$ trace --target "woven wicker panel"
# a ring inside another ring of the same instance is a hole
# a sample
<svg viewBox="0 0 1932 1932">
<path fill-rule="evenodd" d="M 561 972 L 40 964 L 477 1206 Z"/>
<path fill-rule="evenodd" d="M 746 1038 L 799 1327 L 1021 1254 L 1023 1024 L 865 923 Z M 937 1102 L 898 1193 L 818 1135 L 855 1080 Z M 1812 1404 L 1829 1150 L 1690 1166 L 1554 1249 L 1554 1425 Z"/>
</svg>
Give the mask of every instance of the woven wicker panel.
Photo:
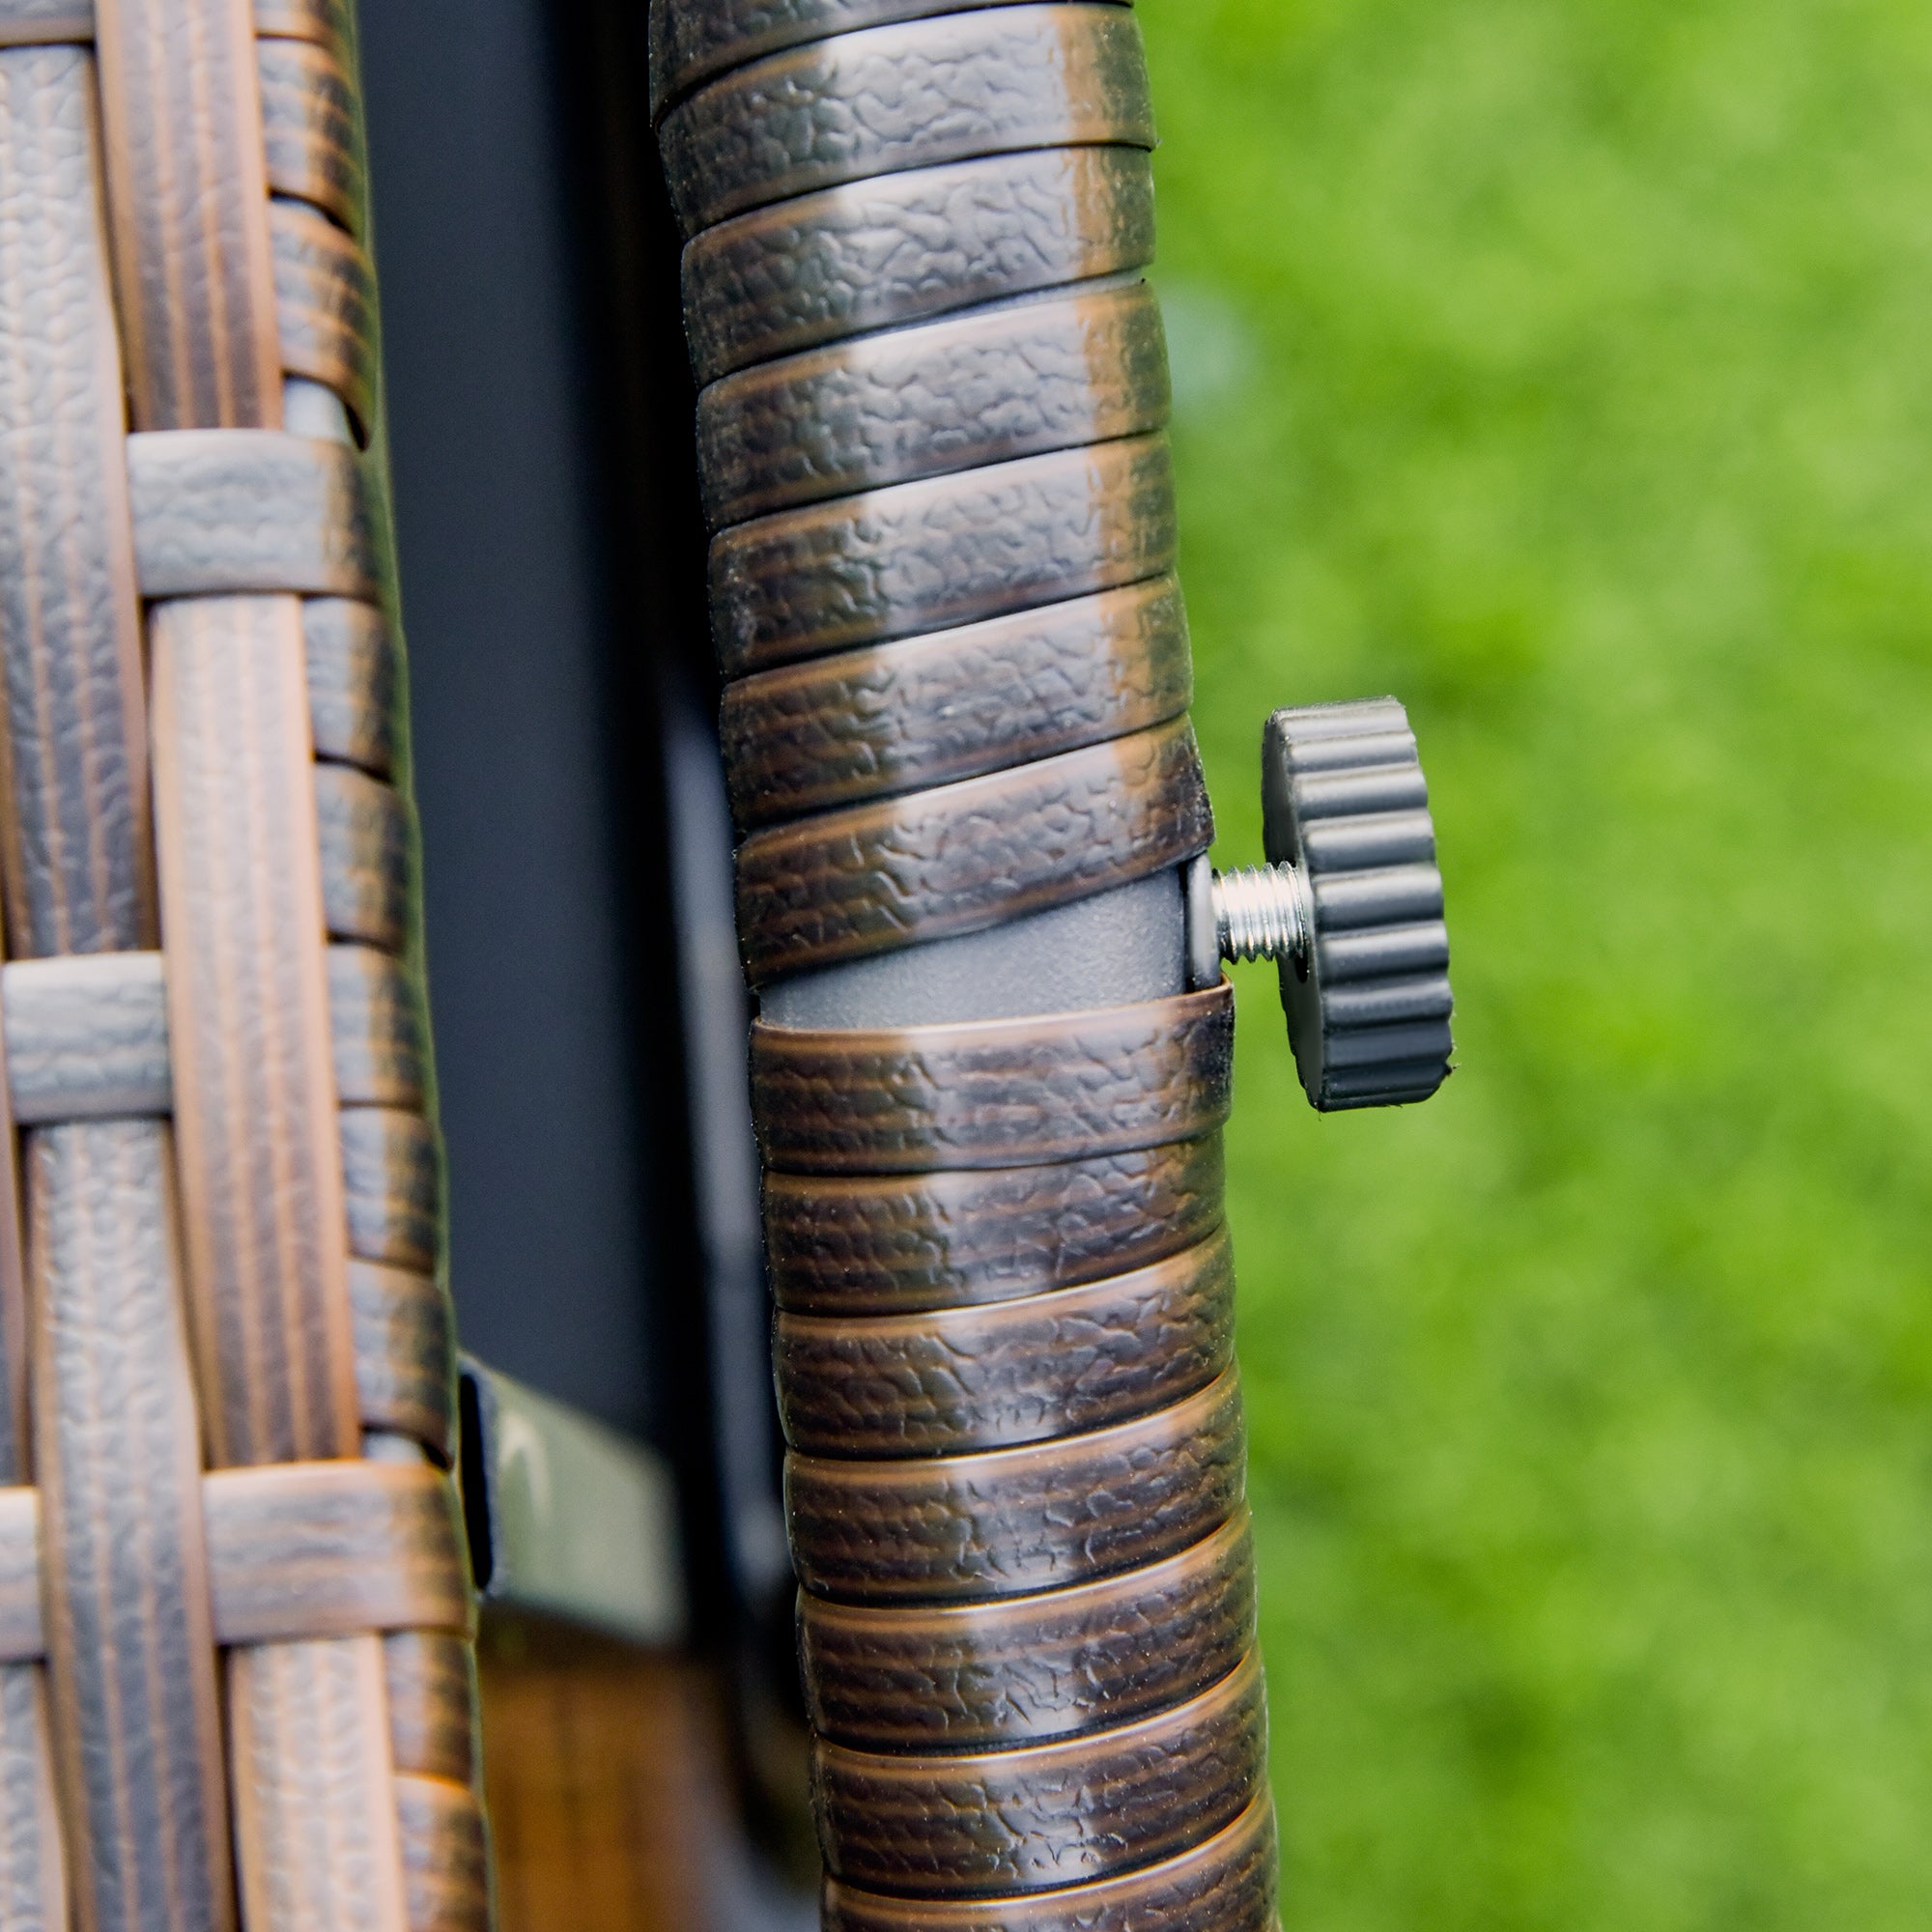
<svg viewBox="0 0 1932 1932">
<path fill-rule="evenodd" d="M 383 481 L 363 450 L 378 412 L 353 22 L 339 6 L 214 0 L 0 3 L 0 885 L 7 918 L 7 1038 L 20 1187 L 0 1201 L 0 1921 L 10 1927 L 481 1929 L 491 1917 L 477 1767 L 469 1572 L 452 1479 L 453 1337 L 441 1269 L 427 1037 L 413 958 L 412 820 L 397 790 L 397 633 Z M 304 391 L 301 436 L 283 427 L 289 381 Z"/>
</svg>

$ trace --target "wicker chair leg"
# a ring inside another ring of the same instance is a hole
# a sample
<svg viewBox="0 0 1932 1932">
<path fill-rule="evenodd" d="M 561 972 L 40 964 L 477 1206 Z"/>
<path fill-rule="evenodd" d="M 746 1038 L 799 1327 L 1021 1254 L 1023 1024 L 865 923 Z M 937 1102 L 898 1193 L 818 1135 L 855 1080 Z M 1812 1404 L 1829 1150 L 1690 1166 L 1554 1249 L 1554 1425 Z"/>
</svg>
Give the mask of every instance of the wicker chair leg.
<svg viewBox="0 0 1932 1932">
<path fill-rule="evenodd" d="M 1151 112 L 1136 20 L 1116 3 L 934 5 L 932 0 L 655 0 L 651 41 L 660 144 L 679 218 L 710 547 L 712 636 L 726 681 L 722 726 L 735 810 L 740 947 L 761 1003 L 752 1059 L 778 1318 L 776 1353 L 829 1926 L 842 1932 L 1264 1931 L 1274 1924 L 1274 1848 L 1217 1135 L 1228 1105 L 1232 1006 L 1226 982 L 1189 989 L 1180 873 L 1213 835 L 1187 711 L 1191 678 L 1175 558 L 1164 339 L 1142 270 L 1151 258 Z"/>
</svg>

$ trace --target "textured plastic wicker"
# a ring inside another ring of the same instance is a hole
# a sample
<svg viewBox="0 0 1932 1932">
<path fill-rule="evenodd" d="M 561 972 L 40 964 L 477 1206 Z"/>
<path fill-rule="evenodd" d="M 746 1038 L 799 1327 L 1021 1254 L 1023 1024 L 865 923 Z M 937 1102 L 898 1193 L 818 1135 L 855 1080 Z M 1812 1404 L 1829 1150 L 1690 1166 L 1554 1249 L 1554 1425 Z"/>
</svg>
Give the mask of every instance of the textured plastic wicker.
<svg viewBox="0 0 1932 1932">
<path fill-rule="evenodd" d="M 412 831 L 394 700 L 398 674 L 353 23 L 340 0 L 0 0 L 0 858 L 9 956 L 4 990 L 20 1190 L 0 1215 L 0 1333 L 6 1364 L 0 1514 L 0 1921 L 9 1927 L 480 1929 L 491 1914 L 476 1757 L 470 1595 L 450 1462 L 454 1356 L 440 1261 L 439 1155 L 413 933 Z"/>
<path fill-rule="evenodd" d="M 700 384 L 698 434 L 728 784 L 739 824 L 737 920 L 749 978 L 764 990 L 892 960 L 909 984 L 928 946 L 1113 894 L 1183 867 L 1212 837 L 1195 747 L 1167 447 L 1168 380 L 1157 305 L 1140 276 L 1152 252 L 1148 86 L 1132 12 L 1112 3 L 935 5 L 928 0 L 655 0 L 652 74 L 671 199 L 686 226 L 685 314 Z M 1134 1005 L 885 1028 L 785 1025 L 771 1005 L 752 1042 L 787 1475 L 828 1924 L 836 1932 L 1102 1931 L 1262 1932 L 1274 1923 L 1274 1852 L 1217 1133 L 1228 1107 L 1232 1008 L 1226 984 Z"/>
</svg>

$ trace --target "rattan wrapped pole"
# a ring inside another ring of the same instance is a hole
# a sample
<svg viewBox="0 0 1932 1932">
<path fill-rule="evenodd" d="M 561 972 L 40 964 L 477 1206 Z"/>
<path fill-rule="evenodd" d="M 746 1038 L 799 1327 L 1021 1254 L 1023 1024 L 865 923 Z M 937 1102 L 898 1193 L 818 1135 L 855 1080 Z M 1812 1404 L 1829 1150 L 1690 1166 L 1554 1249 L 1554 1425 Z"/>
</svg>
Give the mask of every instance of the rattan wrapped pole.
<svg viewBox="0 0 1932 1932">
<path fill-rule="evenodd" d="M 653 96 L 672 199 L 686 224 L 684 300 L 695 363 L 727 779 L 743 836 L 736 863 L 741 951 L 761 1003 L 753 1065 L 777 1315 L 776 1359 L 829 1925 L 839 1930 L 1262 1932 L 1274 1923 L 1274 1848 L 1218 1140 L 1228 1102 L 1232 1010 L 1226 984 L 1188 991 L 1179 871 L 1212 837 L 1192 733 L 1186 627 L 1176 578 L 1165 348 L 1151 292 L 1151 113 L 1135 18 L 1110 0 L 941 7 L 928 0 L 655 0 Z"/>
<path fill-rule="evenodd" d="M 397 781 L 395 614 L 381 469 L 374 327 L 352 18 L 338 0 L 103 0 L 95 6 L 0 0 L 0 865 L 10 953 L 38 976 L 8 1028 L 40 1076 L 21 1148 L 27 1322 L 5 1321 L 9 1388 L 32 1384 L 33 1440 L 6 1445 L 39 1530 L 19 1556 L 39 1616 L 0 1663 L 0 1918 L 10 1926 L 458 1929 L 488 1923 L 489 1893 L 475 1765 L 470 1598 L 449 1468 L 454 1374 L 413 924 L 410 812 Z M 163 985 L 158 1070 L 115 1086 L 110 1071 L 142 1059 L 118 1026 L 135 990 Z M 44 1776 L 30 1764 L 41 1671 L 50 1690 Z"/>
</svg>

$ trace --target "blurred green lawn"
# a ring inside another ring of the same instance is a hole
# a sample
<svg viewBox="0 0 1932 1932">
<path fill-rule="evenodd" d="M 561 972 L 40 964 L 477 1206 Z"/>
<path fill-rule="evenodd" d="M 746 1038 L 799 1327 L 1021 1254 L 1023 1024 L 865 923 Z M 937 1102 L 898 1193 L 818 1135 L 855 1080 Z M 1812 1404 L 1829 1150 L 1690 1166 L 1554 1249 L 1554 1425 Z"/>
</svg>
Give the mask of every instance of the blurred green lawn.
<svg viewBox="0 0 1932 1932">
<path fill-rule="evenodd" d="M 1909 0 L 1141 0 L 1162 125 L 1160 282 L 1173 315 L 1184 554 L 1222 865 L 1258 858 L 1257 738 L 1271 704 L 1395 691 L 1409 702 L 1432 781 L 1449 896 L 1462 1072 L 1427 1109 L 1318 1122 L 1295 1088 L 1267 968 L 1238 969 L 1243 1020 L 1231 1157 L 1289 1932 L 1920 1928 L 1932 1921 L 1932 11 Z"/>
</svg>

